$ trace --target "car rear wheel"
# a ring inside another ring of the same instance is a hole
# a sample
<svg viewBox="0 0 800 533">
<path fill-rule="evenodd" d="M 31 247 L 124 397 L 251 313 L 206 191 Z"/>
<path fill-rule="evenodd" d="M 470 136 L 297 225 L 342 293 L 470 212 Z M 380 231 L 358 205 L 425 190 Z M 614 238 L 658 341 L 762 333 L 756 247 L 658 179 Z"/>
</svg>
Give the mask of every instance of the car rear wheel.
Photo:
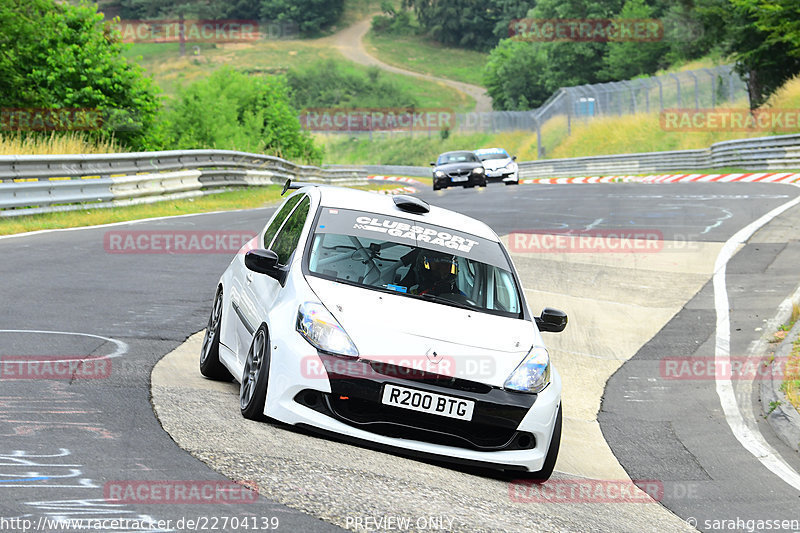
<svg viewBox="0 0 800 533">
<path fill-rule="evenodd" d="M 203 376 L 213 379 L 230 381 L 232 377 L 228 370 L 224 367 L 219 358 L 219 350 L 222 312 L 223 304 L 223 290 L 221 286 L 217 290 L 201 348 L 200 367 L 200 371 Z"/>
<path fill-rule="evenodd" d="M 529 473 L 527 477 L 532 480 L 539 482 L 544 482 L 550 478 L 554 470 L 560 446 L 560 442 L 562 430 L 562 407 L 559 405 L 555 424 L 549 448 L 542 469 L 536 472 Z"/>
<path fill-rule="evenodd" d="M 249 350 L 240 384 L 240 406 L 242 415 L 246 418 L 253 420 L 262 420 L 265 403 L 270 363 L 269 339 L 265 325 L 262 324 L 255 334 Z"/>
</svg>

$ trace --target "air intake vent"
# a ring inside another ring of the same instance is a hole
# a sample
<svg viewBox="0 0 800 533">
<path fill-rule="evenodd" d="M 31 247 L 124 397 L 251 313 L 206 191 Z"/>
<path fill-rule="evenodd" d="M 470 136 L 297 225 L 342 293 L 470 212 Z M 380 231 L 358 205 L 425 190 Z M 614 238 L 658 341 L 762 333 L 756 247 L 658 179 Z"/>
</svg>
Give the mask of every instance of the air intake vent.
<svg viewBox="0 0 800 533">
<path fill-rule="evenodd" d="M 395 204 L 399 209 L 408 212 L 422 214 L 430 212 L 430 205 L 426 202 L 415 197 L 404 195 L 396 195 L 392 197 Z"/>
</svg>

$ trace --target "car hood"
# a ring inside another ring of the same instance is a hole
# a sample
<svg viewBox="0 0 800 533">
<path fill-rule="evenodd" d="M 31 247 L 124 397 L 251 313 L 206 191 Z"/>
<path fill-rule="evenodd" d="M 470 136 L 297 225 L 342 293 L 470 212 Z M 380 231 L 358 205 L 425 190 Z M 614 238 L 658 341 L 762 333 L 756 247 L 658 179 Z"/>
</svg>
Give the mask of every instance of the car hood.
<svg viewBox="0 0 800 533">
<path fill-rule="evenodd" d="M 308 284 L 349 335 L 356 346 L 362 359 L 376 360 L 501 387 L 533 345 L 543 341 L 531 321 L 502 317 L 357 287 L 309 276 Z"/>
<path fill-rule="evenodd" d="M 504 167 L 511 163 L 513 159 L 507 158 L 502 159 L 491 159 L 483 161 L 484 167 L 488 170 L 496 170 Z"/>
</svg>

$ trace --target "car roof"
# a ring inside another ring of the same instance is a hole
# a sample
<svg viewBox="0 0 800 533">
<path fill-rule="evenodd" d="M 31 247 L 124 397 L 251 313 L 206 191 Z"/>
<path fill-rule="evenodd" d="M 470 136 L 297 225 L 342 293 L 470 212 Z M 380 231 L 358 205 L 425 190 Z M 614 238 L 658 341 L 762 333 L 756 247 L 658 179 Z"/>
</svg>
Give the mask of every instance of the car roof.
<svg viewBox="0 0 800 533">
<path fill-rule="evenodd" d="M 446 155 L 453 154 L 470 154 L 475 153 L 469 150 L 454 150 L 456 151 L 451 151 L 440 153 L 439 157 Z"/>
<path fill-rule="evenodd" d="M 480 221 L 459 213 L 432 205 L 429 213 L 421 214 L 413 213 L 399 209 L 394 202 L 392 195 L 387 195 L 335 186 L 323 186 L 321 187 L 305 187 L 299 191 L 304 191 L 319 198 L 320 205 L 327 207 L 358 210 L 379 214 L 403 218 L 446 228 L 450 228 L 499 243 L 499 238 L 489 226 Z"/>
</svg>

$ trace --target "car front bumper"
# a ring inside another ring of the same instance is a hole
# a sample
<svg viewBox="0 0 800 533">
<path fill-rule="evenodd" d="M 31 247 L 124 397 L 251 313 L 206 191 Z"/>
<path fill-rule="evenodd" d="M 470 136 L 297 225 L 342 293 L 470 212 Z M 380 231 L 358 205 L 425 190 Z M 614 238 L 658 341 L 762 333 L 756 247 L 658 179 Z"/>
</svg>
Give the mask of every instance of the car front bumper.
<svg viewBox="0 0 800 533">
<path fill-rule="evenodd" d="M 497 182 L 503 181 L 504 182 L 518 182 L 518 171 L 510 172 L 504 168 L 494 171 L 487 171 L 487 180 Z"/>
<path fill-rule="evenodd" d="M 537 395 L 507 391 L 473 382 L 445 383 L 394 374 L 389 375 L 366 372 L 356 377 L 327 372 L 332 356 L 309 353 L 309 345 L 298 335 L 290 336 L 292 349 L 273 339 L 274 344 L 265 414 L 279 421 L 334 435 L 349 441 L 386 449 L 408 455 L 429 457 L 450 462 L 474 464 L 492 468 L 527 471 L 541 470 L 548 449 L 560 402 L 561 388 L 560 375 L 553 369 L 550 385 Z M 476 401 L 472 421 L 467 422 L 381 404 L 381 393 L 386 383 Z M 316 370 L 312 375 L 307 370 L 310 362 Z M 369 365 L 359 359 L 356 364 Z"/>
<path fill-rule="evenodd" d="M 434 185 L 438 188 L 458 187 L 483 185 L 484 181 L 484 175 L 480 174 L 470 174 L 465 181 L 457 181 L 453 178 L 449 176 L 439 178 L 435 177 L 433 179 Z"/>
</svg>

